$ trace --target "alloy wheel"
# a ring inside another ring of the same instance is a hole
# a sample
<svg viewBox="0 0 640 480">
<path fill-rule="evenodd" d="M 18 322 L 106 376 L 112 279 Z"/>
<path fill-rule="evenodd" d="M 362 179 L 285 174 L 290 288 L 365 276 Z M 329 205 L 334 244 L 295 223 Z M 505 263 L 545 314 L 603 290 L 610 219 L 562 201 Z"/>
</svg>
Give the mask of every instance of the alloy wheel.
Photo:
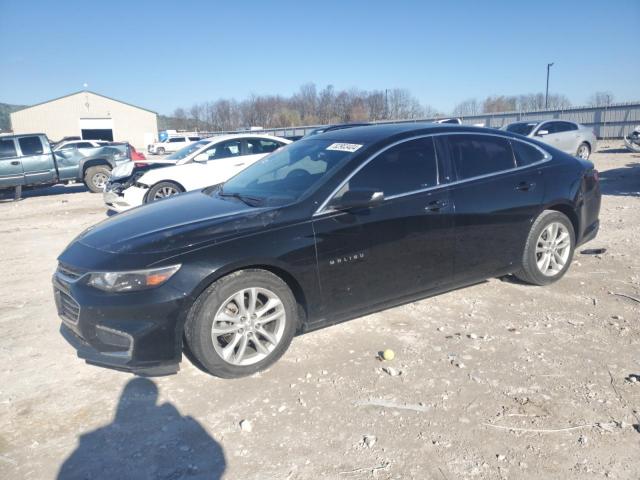
<svg viewBox="0 0 640 480">
<path fill-rule="evenodd" d="M 579 147 L 577 156 L 582 159 L 587 160 L 589 156 L 589 148 L 588 146 L 583 144 Z"/>
<path fill-rule="evenodd" d="M 178 194 L 180 192 L 174 187 L 168 186 L 164 186 L 157 191 L 154 196 L 154 200 L 158 200 L 167 197 Z"/>
<path fill-rule="evenodd" d="M 214 348 L 220 357 L 229 364 L 241 366 L 252 365 L 266 358 L 278 345 L 283 338 L 286 322 L 286 315 L 283 303 L 276 294 L 265 288 L 252 287 L 238 291 L 227 299 L 218 310 L 214 318 L 211 331 L 211 336 Z"/>
<path fill-rule="evenodd" d="M 108 180 L 108 176 L 105 173 L 99 172 L 95 174 L 94 174 L 92 178 L 92 182 L 95 187 L 99 189 L 104 189 L 105 186 Z"/>
<path fill-rule="evenodd" d="M 571 250 L 571 236 L 566 226 L 559 222 L 552 222 L 542 231 L 537 240 L 535 253 L 537 267 L 543 275 L 551 277 L 557 275 L 562 271 L 568 261 Z"/>
</svg>

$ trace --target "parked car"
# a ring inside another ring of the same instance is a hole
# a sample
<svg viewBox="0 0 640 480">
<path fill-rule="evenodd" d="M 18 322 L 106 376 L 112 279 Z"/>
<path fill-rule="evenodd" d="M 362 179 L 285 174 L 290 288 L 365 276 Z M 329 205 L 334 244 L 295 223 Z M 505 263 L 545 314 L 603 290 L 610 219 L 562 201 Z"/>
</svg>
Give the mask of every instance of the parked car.
<svg viewBox="0 0 640 480">
<path fill-rule="evenodd" d="M 441 119 L 436 120 L 432 123 L 443 124 L 458 124 L 458 125 L 462 124 L 462 122 L 460 118 L 443 118 Z"/>
<path fill-rule="evenodd" d="M 633 131 L 626 137 L 624 138 L 625 148 L 631 152 L 640 153 L 640 125 L 635 127 Z"/>
<path fill-rule="evenodd" d="M 283 138 L 265 135 L 260 135 L 247 133 L 215 137 L 197 142 L 184 148 L 175 154 L 172 159 L 156 164 L 149 162 L 149 166 L 124 165 L 114 172 L 114 177 L 107 185 L 104 192 L 105 204 L 111 209 L 119 212 L 174 195 L 223 182 L 240 171 L 275 150 L 291 142 Z M 176 165 L 166 165 L 170 162 Z"/>
<path fill-rule="evenodd" d="M 52 151 L 47 138 L 45 134 L 26 134 L 20 135 L 4 136 L 0 138 L 0 189 L 21 186 L 43 186 L 72 181 L 82 181 L 92 193 L 102 191 L 112 168 L 121 163 L 130 160 L 133 149 L 128 143 L 111 143 L 100 147 Z"/>
<path fill-rule="evenodd" d="M 320 134 L 332 131 L 337 130 L 348 128 L 371 125 L 370 123 L 345 123 L 339 124 L 328 125 L 316 128 L 312 130 L 308 133 L 301 138 L 303 138 Z"/>
<path fill-rule="evenodd" d="M 534 137 L 541 141 L 550 145 L 564 152 L 586 160 L 597 147 L 597 139 L 595 133 L 589 128 L 580 124 L 573 122 L 561 120 L 551 120 L 547 121 L 529 121 L 512 123 L 502 128 L 508 131 L 530 137 Z"/>
<path fill-rule="evenodd" d="M 148 146 L 148 152 L 152 154 L 165 155 L 163 154 L 175 152 L 191 143 L 201 140 L 201 138 L 197 136 L 172 136 L 160 142 L 153 143 Z"/>
<path fill-rule="evenodd" d="M 53 151 L 66 150 L 72 149 L 87 148 L 95 148 L 106 145 L 110 142 L 106 141 L 84 140 L 68 140 L 57 143 L 53 147 Z"/>
<path fill-rule="evenodd" d="M 427 123 L 368 126 L 334 131 L 295 142 L 262 159 L 223 184 L 184 194 L 115 216 L 83 232 L 62 252 L 53 281 L 62 334 L 87 362 L 145 374 L 175 373 L 186 347 L 205 370 L 222 377 L 239 377 L 265 369 L 285 352 L 294 335 L 509 273 L 535 285 L 546 285 L 561 279 L 571 264 L 574 248 L 597 236 L 600 195 L 598 174 L 591 162 L 573 157 L 536 140 L 495 130 Z"/>
</svg>

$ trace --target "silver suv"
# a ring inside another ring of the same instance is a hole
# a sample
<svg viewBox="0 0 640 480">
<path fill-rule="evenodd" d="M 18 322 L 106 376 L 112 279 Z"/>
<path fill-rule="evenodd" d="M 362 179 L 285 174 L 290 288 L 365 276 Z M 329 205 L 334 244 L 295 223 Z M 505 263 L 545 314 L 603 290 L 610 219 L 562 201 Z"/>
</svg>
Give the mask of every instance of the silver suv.
<svg viewBox="0 0 640 480">
<path fill-rule="evenodd" d="M 514 133 L 534 138 L 546 143 L 560 150 L 583 159 L 588 159 L 591 153 L 596 150 L 597 140 L 595 133 L 589 128 L 583 125 L 573 122 L 562 120 L 550 120 L 546 121 L 529 121 L 512 123 L 501 128 Z"/>
</svg>

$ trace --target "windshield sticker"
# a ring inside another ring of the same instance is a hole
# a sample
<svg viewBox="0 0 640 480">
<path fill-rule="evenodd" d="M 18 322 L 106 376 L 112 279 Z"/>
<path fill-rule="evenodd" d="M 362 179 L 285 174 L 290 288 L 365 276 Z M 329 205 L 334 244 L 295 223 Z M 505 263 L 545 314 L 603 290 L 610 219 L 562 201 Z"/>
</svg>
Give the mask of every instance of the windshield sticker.
<svg viewBox="0 0 640 480">
<path fill-rule="evenodd" d="M 349 152 L 353 153 L 362 147 L 363 146 L 359 144 L 341 143 L 334 143 L 326 148 L 326 150 L 340 151 Z"/>
</svg>

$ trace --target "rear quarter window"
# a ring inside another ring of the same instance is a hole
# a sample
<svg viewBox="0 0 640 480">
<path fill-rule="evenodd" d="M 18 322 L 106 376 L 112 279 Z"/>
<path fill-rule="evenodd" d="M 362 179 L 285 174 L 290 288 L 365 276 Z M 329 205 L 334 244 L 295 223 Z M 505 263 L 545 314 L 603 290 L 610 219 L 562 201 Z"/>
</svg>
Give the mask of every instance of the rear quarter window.
<svg viewBox="0 0 640 480">
<path fill-rule="evenodd" d="M 511 142 L 517 166 L 527 166 L 544 160 L 545 156 L 538 148 L 523 142 L 512 140 Z"/>
</svg>

